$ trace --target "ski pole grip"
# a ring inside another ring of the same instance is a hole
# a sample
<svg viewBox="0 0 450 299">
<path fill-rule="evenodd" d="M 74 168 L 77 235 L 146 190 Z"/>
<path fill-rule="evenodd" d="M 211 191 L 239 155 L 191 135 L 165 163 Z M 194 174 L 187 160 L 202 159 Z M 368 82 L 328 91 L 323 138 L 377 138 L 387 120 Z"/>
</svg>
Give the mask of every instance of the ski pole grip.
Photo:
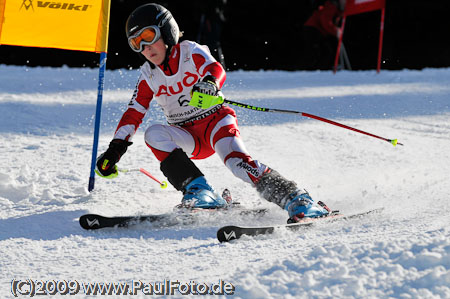
<svg viewBox="0 0 450 299">
<path fill-rule="evenodd" d="M 194 92 L 189 103 L 189 105 L 195 107 L 203 109 L 206 109 L 216 105 L 224 103 L 224 99 L 220 96 L 215 96 L 202 93 L 195 91 L 197 92 Z"/>
</svg>

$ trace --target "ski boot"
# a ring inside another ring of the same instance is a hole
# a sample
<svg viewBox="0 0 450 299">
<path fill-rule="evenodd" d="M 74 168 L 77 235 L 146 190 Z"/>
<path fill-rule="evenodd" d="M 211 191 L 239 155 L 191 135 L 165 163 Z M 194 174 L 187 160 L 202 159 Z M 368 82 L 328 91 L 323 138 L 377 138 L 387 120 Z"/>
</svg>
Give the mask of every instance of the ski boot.
<svg viewBox="0 0 450 299">
<path fill-rule="evenodd" d="M 209 185 L 201 171 L 197 167 L 188 157 L 182 149 L 175 149 L 166 159 L 161 162 L 161 170 L 168 179 L 171 184 L 178 190 L 183 192 L 182 203 L 175 207 L 182 208 L 193 208 L 212 209 L 225 207 L 227 203 L 225 199 L 215 192 L 213 188 Z"/>
<path fill-rule="evenodd" d="M 193 180 L 184 188 L 182 202 L 180 206 L 181 207 L 194 209 L 193 208 L 211 209 L 222 208 L 227 206 L 227 201 L 214 191 L 214 189 L 209 185 L 204 176 L 200 176 Z"/>
<path fill-rule="evenodd" d="M 297 222 L 306 217 L 312 218 L 326 216 L 332 211 L 321 202 L 315 203 L 314 202 L 306 191 L 300 188 L 293 182 L 286 179 L 276 171 L 270 168 L 268 168 L 257 182 L 255 185 L 257 190 L 261 195 L 265 199 L 276 204 L 287 211 L 289 216 L 288 223 Z"/>
<path fill-rule="evenodd" d="M 287 222 L 290 223 L 295 223 L 303 220 L 303 218 L 314 218 L 323 217 L 329 215 L 331 211 L 324 203 L 320 201 L 316 203 L 313 201 L 308 193 L 303 191 L 298 190 L 289 196 L 293 199 L 286 204 L 285 208 L 288 212 L 289 218 Z"/>
</svg>

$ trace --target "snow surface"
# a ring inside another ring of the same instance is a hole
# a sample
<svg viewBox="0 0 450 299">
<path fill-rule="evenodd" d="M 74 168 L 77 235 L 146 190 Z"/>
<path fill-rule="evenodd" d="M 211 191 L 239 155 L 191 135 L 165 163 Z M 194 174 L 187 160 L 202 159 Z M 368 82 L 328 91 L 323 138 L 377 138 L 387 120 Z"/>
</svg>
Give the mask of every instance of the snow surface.
<svg viewBox="0 0 450 299">
<path fill-rule="evenodd" d="M 293 115 L 265 113 L 236 108 L 239 117 L 241 133 L 252 155 L 307 189 L 316 200 L 324 200 L 331 208 L 351 213 L 385 206 L 381 214 L 354 220 L 329 223 L 323 222 L 299 233 L 279 231 L 274 234 L 220 244 L 215 237 L 217 228 L 226 224 L 250 225 L 284 223 L 287 217 L 279 208 L 260 199 L 254 189 L 233 177 L 216 156 L 196 162 L 217 189 L 229 188 L 235 199 L 247 207 L 269 207 L 270 214 L 260 219 L 240 217 L 212 217 L 192 226 L 152 229 L 145 225 L 127 229 L 108 229 L 93 232 L 81 230 L 77 217 L 88 212 L 109 215 L 131 215 L 169 212 L 182 196 L 173 188 L 161 189 L 144 175 L 137 173 L 122 174 L 115 180 L 96 179 L 95 190 L 89 194 L 87 189 L 91 157 L 98 71 L 94 69 L 32 68 L 0 65 L 0 293 L 2 298 L 11 298 L 11 280 L 76 280 L 80 282 L 128 282 L 133 281 L 160 282 L 166 279 L 183 282 L 216 283 L 222 280 L 236 286 L 234 298 L 389 298 L 450 298 L 450 120 L 450 69 L 425 69 L 421 71 L 361 71 L 332 73 L 328 72 L 237 71 L 229 73 L 224 92 L 232 100 L 268 107 L 303 111 L 332 119 L 386 138 L 396 138 L 405 145 L 394 147 L 386 142 L 321 122 Z M 99 153 L 106 149 L 115 128 L 132 94 L 138 75 L 136 70 L 106 71 Z M 163 180 L 158 163 L 143 141 L 143 131 L 150 123 L 164 123 L 161 111 L 155 106 L 135 136 L 134 143 L 119 164 L 126 168 L 142 167 Z"/>
</svg>

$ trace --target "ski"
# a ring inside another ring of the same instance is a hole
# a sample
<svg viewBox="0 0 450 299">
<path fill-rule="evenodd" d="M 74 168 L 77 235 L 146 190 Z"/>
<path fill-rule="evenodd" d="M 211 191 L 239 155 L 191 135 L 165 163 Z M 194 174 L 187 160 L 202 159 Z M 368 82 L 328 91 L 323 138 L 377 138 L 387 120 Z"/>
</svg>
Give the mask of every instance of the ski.
<svg viewBox="0 0 450 299">
<path fill-rule="evenodd" d="M 384 209 L 380 208 L 350 215 L 345 215 L 338 212 L 340 211 L 333 211 L 328 215 L 324 217 L 314 218 L 308 218 L 300 222 L 296 223 L 282 225 L 246 227 L 236 226 L 231 225 L 222 227 L 217 231 L 217 237 L 220 242 L 228 242 L 232 240 L 238 239 L 245 235 L 248 236 L 254 236 L 273 233 L 277 229 L 283 228 L 291 230 L 298 230 L 312 226 L 315 222 L 320 221 L 326 220 L 331 221 L 335 219 L 349 219 L 361 217 L 370 214 L 380 212 Z"/>
<path fill-rule="evenodd" d="M 93 230 L 105 228 L 118 227 L 126 227 L 144 222 L 155 223 L 157 222 L 162 224 L 165 222 L 167 226 L 171 224 L 176 225 L 179 221 L 175 222 L 175 218 L 170 214 L 162 214 L 134 216 L 118 216 L 108 217 L 96 214 L 87 214 L 80 216 L 79 221 L 81 227 L 87 230 Z"/>
<path fill-rule="evenodd" d="M 88 230 L 92 230 L 117 227 L 124 228 L 144 223 L 149 223 L 155 225 L 155 227 L 166 227 L 178 225 L 187 225 L 195 223 L 200 215 L 205 215 L 205 213 L 218 213 L 218 215 L 225 216 L 241 215 L 246 216 L 258 215 L 266 213 L 268 209 L 223 208 L 225 209 L 185 209 L 171 213 L 149 215 L 129 216 L 118 216 L 108 217 L 96 214 L 87 214 L 80 216 L 79 221 L 81 228 Z"/>
</svg>

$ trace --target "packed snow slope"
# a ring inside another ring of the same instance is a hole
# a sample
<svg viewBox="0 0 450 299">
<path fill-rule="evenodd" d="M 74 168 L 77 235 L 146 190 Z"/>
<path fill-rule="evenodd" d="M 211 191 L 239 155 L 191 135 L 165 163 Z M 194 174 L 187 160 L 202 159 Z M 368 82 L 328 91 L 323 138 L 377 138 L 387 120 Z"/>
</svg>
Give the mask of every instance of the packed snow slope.
<svg viewBox="0 0 450 299">
<path fill-rule="evenodd" d="M 260 218 L 209 216 L 194 225 L 159 228 L 142 225 L 127 229 L 81 230 L 77 218 L 84 213 L 99 213 L 105 215 L 132 215 L 169 212 L 180 201 L 181 195 L 171 186 L 164 190 L 141 173 L 120 174 L 116 179 L 108 180 L 97 177 L 94 192 L 87 193 L 91 156 L 98 71 L 94 69 L 32 68 L 0 65 L 0 293 L 2 298 L 11 298 L 12 280 L 99 282 L 162 282 L 166 280 L 203 284 L 223 282 L 234 284 L 234 298 L 450 298 L 450 69 L 427 69 L 420 71 L 369 71 L 318 72 L 244 71 L 230 72 L 223 91 L 229 99 L 265 107 L 297 110 L 325 117 L 389 139 L 396 138 L 405 145 L 394 147 L 389 143 L 328 124 L 294 115 L 265 113 L 236 108 L 242 136 L 252 156 L 270 166 L 309 191 L 312 197 L 348 214 L 383 207 L 383 213 L 349 221 L 321 222 L 310 229 L 299 232 L 278 231 L 274 234 L 221 244 L 214 237 L 218 227 L 228 224 L 255 225 L 284 223 L 288 216 L 275 205 L 263 201 L 252 187 L 234 177 L 216 156 L 196 162 L 216 189 L 230 188 L 235 200 L 247 207 L 268 207 L 269 214 Z M 122 113 L 126 108 L 139 74 L 137 70 L 106 71 L 99 154 L 106 149 Z M 144 143 L 143 132 L 151 123 L 165 123 L 160 109 L 154 105 L 118 166 L 125 168 L 145 168 L 158 178 L 163 179 L 158 163 Z M 87 297 L 81 288 L 77 297 Z M 131 298 L 146 297 L 140 292 Z"/>
</svg>

